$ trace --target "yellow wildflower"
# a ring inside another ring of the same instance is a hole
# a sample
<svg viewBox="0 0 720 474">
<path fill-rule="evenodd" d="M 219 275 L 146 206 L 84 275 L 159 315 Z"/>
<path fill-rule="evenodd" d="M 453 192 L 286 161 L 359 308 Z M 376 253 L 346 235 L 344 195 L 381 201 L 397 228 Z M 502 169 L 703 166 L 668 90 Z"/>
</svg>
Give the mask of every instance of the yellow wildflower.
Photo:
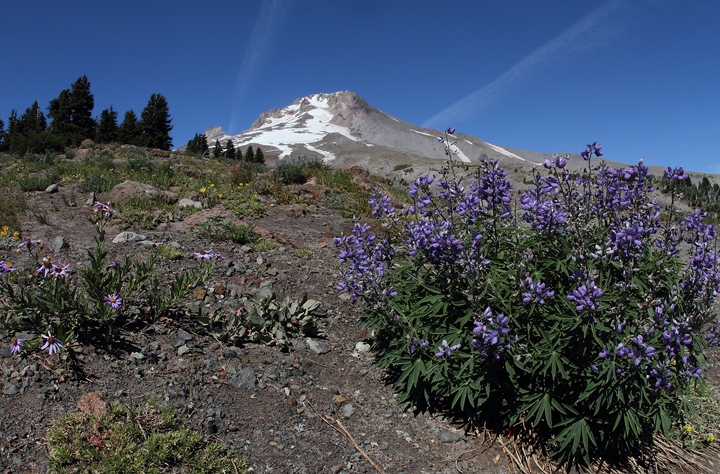
<svg viewBox="0 0 720 474">
<path fill-rule="evenodd" d="M 714 434 L 711 434 L 707 436 L 706 440 L 709 442 L 713 442 L 715 439 Z"/>
<path fill-rule="evenodd" d="M 7 226 L 3 226 L 2 232 L 0 232 L 0 237 L 4 237 L 8 235 L 9 231 L 9 227 Z"/>
<path fill-rule="evenodd" d="M 214 184 L 211 184 L 210 187 L 214 187 Z"/>
<path fill-rule="evenodd" d="M 218 193 L 218 198 L 223 198 L 221 197 L 223 196 L 221 192 L 219 195 Z"/>
<path fill-rule="evenodd" d="M 204 187 L 200 189 L 201 194 L 202 193 L 205 193 L 206 192 L 206 188 Z"/>
<path fill-rule="evenodd" d="M 689 425 L 685 425 L 683 429 L 686 433 L 689 433 L 693 431 L 691 427 Z"/>
</svg>

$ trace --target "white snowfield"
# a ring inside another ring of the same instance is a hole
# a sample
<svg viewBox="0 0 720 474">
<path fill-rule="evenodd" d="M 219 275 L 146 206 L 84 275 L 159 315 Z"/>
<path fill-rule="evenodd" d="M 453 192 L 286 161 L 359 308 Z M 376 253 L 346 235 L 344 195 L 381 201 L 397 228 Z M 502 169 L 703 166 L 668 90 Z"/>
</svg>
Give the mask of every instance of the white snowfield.
<svg viewBox="0 0 720 474">
<path fill-rule="evenodd" d="M 313 145 L 319 142 L 329 134 L 338 133 L 353 141 L 364 143 L 364 141 L 352 135 L 349 128 L 330 123 L 334 116 L 328 109 L 328 100 L 319 93 L 306 98 L 312 107 L 301 114 L 301 105 L 294 104 L 284 108 L 280 111 L 280 116 L 268 119 L 265 124 L 232 137 L 233 144 L 237 147 L 250 143 L 258 143 L 278 148 L 281 152 L 280 158 L 288 156 L 292 153 L 293 145 L 304 145 L 307 149 L 317 153 L 324 157 L 324 161 L 331 161 L 336 158 L 334 154 L 323 150 Z"/>
<path fill-rule="evenodd" d="M 514 158 L 520 160 L 524 162 L 529 162 L 538 165 L 539 163 L 532 162 L 521 157 L 504 149 L 500 147 L 486 142 L 487 147 L 488 146 L 495 151 L 511 158 Z"/>
</svg>

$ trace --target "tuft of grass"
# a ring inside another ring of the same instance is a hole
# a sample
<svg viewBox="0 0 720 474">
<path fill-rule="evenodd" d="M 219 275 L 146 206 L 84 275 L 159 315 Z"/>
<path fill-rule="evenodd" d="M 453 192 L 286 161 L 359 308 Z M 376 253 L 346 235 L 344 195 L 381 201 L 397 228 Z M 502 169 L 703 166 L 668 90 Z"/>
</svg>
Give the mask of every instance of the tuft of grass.
<svg viewBox="0 0 720 474">
<path fill-rule="evenodd" d="M 171 408 L 159 405 L 148 397 L 143 404 L 133 407 L 116 402 L 110 406 L 106 415 L 70 414 L 56 421 L 50 430 L 47 439 L 50 463 L 54 472 L 64 474 L 93 472 L 114 473 L 173 473 L 178 472 L 202 474 L 209 473 L 247 473 L 245 462 L 237 457 L 234 451 L 229 450 L 218 444 L 205 442 L 203 434 L 188 429 L 177 420 Z"/>
<path fill-rule="evenodd" d="M 162 256 L 169 260 L 178 260 L 183 257 L 183 253 L 181 250 L 168 245 L 163 244 L 156 247 L 157 252 Z"/>
<path fill-rule="evenodd" d="M 260 241 L 248 243 L 247 245 L 254 250 L 258 252 L 267 251 L 282 246 L 275 242 L 267 240 L 258 240 Z"/>
<path fill-rule="evenodd" d="M 0 228 L 8 227 L 8 231 L 10 235 L 21 230 L 21 219 L 27 208 L 27 204 L 24 195 L 15 189 L 7 188 L 0 188 Z"/>
<path fill-rule="evenodd" d="M 211 216 L 207 221 L 200 224 L 197 229 L 199 233 L 212 241 L 231 241 L 237 244 L 248 245 L 255 243 L 259 240 L 259 234 L 254 232 L 252 222 L 245 226 L 241 225 L 237 226 L 224 217 L 218 216 Z"/>
<path fill-rule="evenodd" d="M 306 249 L 297 249 L 292 252 L 293 256 L 297 258 L 309 259 L 312 258 L 313 253 L 312 250 Z"/>
</svg>

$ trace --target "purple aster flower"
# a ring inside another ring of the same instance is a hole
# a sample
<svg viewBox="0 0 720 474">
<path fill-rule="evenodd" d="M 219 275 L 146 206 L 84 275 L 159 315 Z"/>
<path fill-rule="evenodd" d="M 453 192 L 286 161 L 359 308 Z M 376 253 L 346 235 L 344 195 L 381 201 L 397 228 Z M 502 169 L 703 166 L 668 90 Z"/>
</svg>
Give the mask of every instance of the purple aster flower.
<svg viewBox="0 0 720 474">
<path fill-rule="evenodd" d="M 106 218 L 111 216 L 115 214 L 115 210 L 110 207 L 110 200 L 105 203 L 99 202 L 95 202 L 94 205 L 95 212 L 100 211 L 101 211 Z"/>
<path fill-rule="evenodd" d="M 109 294 L 105 296 L 105 303 L 115 309 L 119 308 L 122 303 L 122 299 L 115 293 L 111 294 Z"/>
<path fill-rule="evenodd" d="M 47 277 L 49 273 L 51 273 L 53 268 L 53 264 L 50 256 L 48 254 L 48 256 L 42 258 L 42 263 L 41 267 L 36 270 L 34 274 L 40 275 L 42 272 L 43 276 L 43 277 Z"/>
<path fill-rule="evenodd" d="M 203 259 L 211 259 L 216 258 L 214 259 L 224 260 L 225 258 L 211 249 L 207 251 L 203 250 L 204 251 L 194 253 L 193 258 L 200 260 Z"/>
<path fill-rule="evenodd" d="M 40 240 L 33 240 L 29 238 L 27 238 L 23 240 L 23 241 L 19 243 L 17 247 L 17 251 L 19 252 L 22 247 L 27 247 L 28 249 L 29 250 L 39 245 L 42 246 L 42 241 Z"/>
<path fill-rule="evenodd" d="M 161 245 L 164 245 L 164 242 L 157 242 L 156 238 L 151 241 L 147 241 L 142 243 L 147 246 L 157 247 Z"/>
<path fill-rule="evenodd" d="M 12 266 L 12 265 L 4 261 L 0 261 L 0 278 L 5 273 L 18 270 L 17 269 L 17 268 Z"/>
<path fill-rule="evenodd" d="M 10 347 L 11 353 L 14 354 L 19 353 L 24 344 L 25 340 L 25 339 L 12 338 L 11 340 Z"/>
<path fill-rule="evenodd" d="M 67 263 L 62 264 L 57 262 L 52 265 L 52 270 L 51 275 L 54 279 L 68 277 L 68 272 L 69 264 Z"/>
<path fill-rule="evenodd" d="M 50 356 L 54 353 L 59 351 L 59 349 L 63 347 L 60 343 L 55 337 L 51 335 L 50 330 L 47 335 L 41 334 L 42 338 L 46 340 L 44 345 L 40 349 L 43 350 L 48 349 Z"/>
</svg>

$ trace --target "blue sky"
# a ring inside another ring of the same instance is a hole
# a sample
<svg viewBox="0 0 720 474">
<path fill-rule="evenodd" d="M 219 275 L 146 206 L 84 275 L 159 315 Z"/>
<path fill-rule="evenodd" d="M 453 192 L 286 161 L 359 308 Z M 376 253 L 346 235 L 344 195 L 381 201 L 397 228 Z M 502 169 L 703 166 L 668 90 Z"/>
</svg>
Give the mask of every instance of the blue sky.
<svg viewBox="0 0 720 474">
<path fill-rule="evenodd" d="M 500 146 L 550 153 L 580 152 L 587 142 L 601 141 L 607 158 L 632 164 L 644 156 L 646 164 L 720 173 L 720 157 L 714 148 L 720 129 L 720 3 L 713 1 L 680 2 L 671 0 L 545 1 L 522 0 L 457 2 L 370 0 L 279 0 L 186 2 L 77 0 L 69 2 L 27 0 L 3 4 L 0 115 L 5 123 L 13 107 L 21 113 L 37 99 L 43 108 L 82 75 L 87 75 L 95 98 L 94 115 L 113 104 L 121 118 L 130 107 L 139 115 L 153 92 L 167 97 L 174 128 L 171 133 L 175 148 L 210 126 L 219 125 L 232 135 L 248 128 L 262 111 L 287 106 L 297 98 L 319 92 L 354 91 L 375 107 L 410 123 L 440 129 L 450 127 Z"/>
</svg>

